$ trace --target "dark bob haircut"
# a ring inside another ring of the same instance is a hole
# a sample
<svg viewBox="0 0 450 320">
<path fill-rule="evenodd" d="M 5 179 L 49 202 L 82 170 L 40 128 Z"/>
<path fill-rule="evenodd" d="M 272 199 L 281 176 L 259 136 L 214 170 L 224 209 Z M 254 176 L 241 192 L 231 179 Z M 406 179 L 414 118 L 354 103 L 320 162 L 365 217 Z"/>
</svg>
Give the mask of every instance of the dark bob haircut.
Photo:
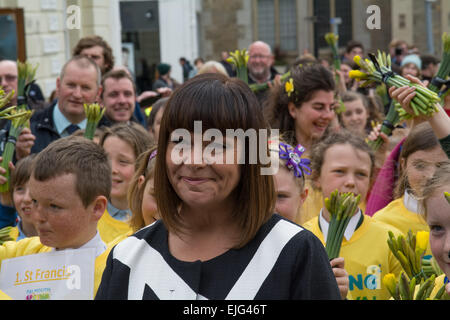
<svg viewBox="0 0 450 320">
<path fill-rule="evenodd" d="M 166 155 L 172 132 L 177 129 L 185 129 L 192 133 L 194 129 L 194 121 L 202 121 L 202 131 L 204 132 L 209 129 L 219 129 L 225 138 L 226 129 L 242 129 L 244 132 L 249 129 L 253 129 L 257 131 L 269 128 L 261 113 L 257 98 L 244 82 L 235 78 L 230 78 L 220 74 L 203 74 L 193 78 L 174 91 L 166 105 L 161 123 L 160 130 L 154 180 L 157 206 L 163 222 L 170 231 L 176 233 L 182 232 L 184 226 L 179 211 L 182 200 L 173 188 L 167 175 Z M 259 158 L 256 164 L 252 164 L 248 161 L 250 145 L 247 138 L 244 144 L 245 152 L 245 163 L 240 165 L 240 180 L 232 194 L 234 201 L 233 217 L 238 223 L 242 231 L 241 238 L 237 247 L 242 247 L 251 240 L 259 229 L 272 215 L 275 203 L 275 194 L 273 178 L 271 175 L 261 175 L 261 169 L 268 166 L 263 165 Z M 257 134 L 258 146 L 260 138 Z M 270 156 L 267 147 L 267 156 Z"/>
</svg>

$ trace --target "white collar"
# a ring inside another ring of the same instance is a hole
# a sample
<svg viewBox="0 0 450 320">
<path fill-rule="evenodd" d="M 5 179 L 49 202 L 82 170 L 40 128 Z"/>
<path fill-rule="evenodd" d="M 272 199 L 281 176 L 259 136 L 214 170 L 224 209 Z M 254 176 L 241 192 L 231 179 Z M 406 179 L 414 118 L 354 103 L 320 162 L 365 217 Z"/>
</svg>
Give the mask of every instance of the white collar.
<svg viewBox="0 0 450 320">
<path fill-rule="evenodd" d="M 407 191 L 405 191 L 403 201 L 404 206 L 410 211 L 415 213 L 419 213 L 419 203 L 417 199 L 411 194 Z"/>
<path fill-rule="evenodd" d="M 359 208 L 359 210 L 350 220 L 344 233 L 344 236 L 347 241 L 349 241 L 353 235 L 355 231 L 362 214 L 361 210 Z M 323 209 L 322 209 L 319 216 L 319 221 L 320 227 L 324 237 L 325 242 L 326 241 L 328 233 L 329 223 L 325 219 L 322 214 Z"/>
<path fill-rule="evenodd" d="M 76 249 L 80 249 L 93 248 L 95 249 L 95 257 L 97 257 L 105 251 L 107 247 L 106 246 L 106 245 L 101 238 L 98 231 L 97 231 L 96 235 L 90 240 L 80 247 Z M 52 251 L 56 249 L 54 247 Z M 57 251 L 61 251 L 63 250 L 59 250 Z"/>
</svg>

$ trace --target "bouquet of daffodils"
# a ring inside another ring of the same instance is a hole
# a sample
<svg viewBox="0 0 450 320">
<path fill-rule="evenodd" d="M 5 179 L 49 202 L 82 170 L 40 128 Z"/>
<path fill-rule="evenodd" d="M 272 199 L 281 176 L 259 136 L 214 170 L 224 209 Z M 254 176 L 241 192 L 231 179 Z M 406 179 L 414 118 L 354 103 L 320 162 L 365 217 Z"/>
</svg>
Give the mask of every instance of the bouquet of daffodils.
<svg viewBox="0 0 450 320">
<path fill-rule="evenodd" d="M 336 190 L 330 194 L 330 198 L 325 198 L 325 206 L 330 215 L 330 220 L 326 242 L 326 250 L 330 260 L 337 258 L 339 255 L 343 237 L 347 226 L 351 218 L 357 209 L 360 199 L 360 195 L 356 196 L 352 192 L 344 193 L 340 193 Z"/>
<path fill-rule="evenodd" d="M 4 90 L 3 90 L 0 85 L 0 109 L 1 109 L 6 105 L 7 105 L 14 95 L 15 93 L 13 89 L 9 94 L 5 94 Z M 1 116 L 1 114 L 6 112 L 6 110 L 3 110 L 0 114 Z"/>
<path fill-rule="evenodd" d="M 27 104 L 27 100 L 26 98 L 28 94 L 29 86 L 35 79 L 36 71 L 38 67 L 37 65 L 34 67 L 28 62 L 23 63 L 17 60 L 18 76 L 18 105 Z"/>
<path fill-rule="evenodd" d="M 96 103 L 94 104 L 84 104 L 84 108 L 87 120 L 86 129 L 84 135 L 87 139 L 92 140 L 93 140 L 95 133 L 97 127 L 99 122 L 103 116 L 105 112 L 105 108 Z"/>
<path fill-rule="evenodd" d="M 416 278 L 414 276 L 411 280 L 402 270 L 398 279 L 392 273 L 386 274 L 383 278 L 383 283 L 386 287 L 392 296 L 396 300 L 446 300 L 449 298 L 447 294 L 445 294 L 445 284 L 441 287 L 433 298 L 430 297 L 432 292 L 435 287 L 435 280 L 436 276 L 434 275 L 426 279 L 423 279 L 418 283 Z"/>
<path fill-rule="evenodd" d="M 18 229 L 11 226 L 8 226 L 1 229 L 0 230 L 0 244 L 1 246 L 4 242 L 11 241 L 15 241 L 16 238 L 17 240 L 18 234 Z"/>
<path fill-rule="evenodd" d="M 390 55 L 387 55 L 378 51 L 378 59 L 374 54 L 369 54 L 370 60 L 368 59 L 363 60 L 360 56 L 355 56 L 354 60 L 361 69 L 362 70 L 353 70 L 348 73 L 350 77 L 359 81 L 364 81 L 361 86 L 367 86 L 373 83 L 384 83 L 389 87 L 394 87 L 398 88 L 406 86 L 415 87 L 416 93 L 411 102 L 411 107 L 413 110 L 415 116 L 419 116 L 424 115 L 429 116 L 438 110 L 435 103 L 440 101 L 438 94 L 417 84 L 413 83 L 399 75 L 394 73 L 391 68 L 391 60 Z M 407 115 L 400 113 L 398 109 L 401 120 L 407 119 Z"/>
<path fill-rule="evenodd" d="M 9 171 L 9 164 L 12 159 L 15 147 L 16 142 L 19 135 L 23 128 L 29 124 L 29 121 L 33 113 L 33 111 L 27 109 L 27 105 L 22 105 L 18 107 L 12 107 L 0 112 L 0 118 L 5 119 L 11 120 L 11 126 L 8 139 L 6 143 L 4 151 L 2 155 L 3 159 L 2 160 L 1 167 L 6 170 L 5 178 L 6 176 L 9 180 L 4 184 L 0 186 L 0 192 L 7 192 L 9 189 L 10 172 Z"/>
<path fill-rule="evenodd" d="M 409 278 L 417 278 L 418 282 L 423 279 L 427 278 L 427 277 L 422 268 L 422 259 L 428 246 L 429 232 L 424 231 L 420 231 L 413 235 L 411 230 L 409 230 L 406 238 L 402 235 L 398 235 L 397 239 L 391 231 L 388 232 L 389 236 L 387 242 L 390 249 L 399 262 Z"/>
<path fill-rule="evenodd" d="M 248 84 L 248 74 L 247 65 L 249 57 L 248 52 L 246 49 L 240 50 L 242 51 L 237 50 L 234 52 L 230 52 L 230 56 L 227 60 L 230 64 L 235 65 L 237 74 L 237 78 L 238 78 Z"/>
<path fill-rule="evenodd" d="M 341 68 L 341 62 L 339 57 L 338 48 L 338 44 L 339 36 L 333 33 L 328 33 L 325 35 L 325 39 L 327 43 L 330 47 L 333 55 L 333 65 L 335 70 L 340 70 Z M 336 72 L 336 84 L 338 84 L 340 80 L 339 76 Z"/>
<path fill-rule="evenodd" d="M 450 72 L 450 36 L 445 32 L 442 37 L 443 49 L 442 61 L 441 61 L 439 69 L 436 75 L 431 82 L 428 87 L 428 88 L 434 92 L 439 93 L 440 90 L 443 84 L 445 84 L 447 78 Z"/>
<path fill-rule="evenodd" d="M 256 93 L 257 92 L 267 90 L 269 87 L 269 83 L 273 85 L 274 83 L 273 79 L 272 81 L 271 81 L 264 83 L 257 83 L 251 84 L 249 85 L 251 90 Z M 291 75 L 291 73 L 292 72 L 288 71 L 281 76 L 280 79 L 282 83 L 287 81 L 287 80 Z"/>
</svg>

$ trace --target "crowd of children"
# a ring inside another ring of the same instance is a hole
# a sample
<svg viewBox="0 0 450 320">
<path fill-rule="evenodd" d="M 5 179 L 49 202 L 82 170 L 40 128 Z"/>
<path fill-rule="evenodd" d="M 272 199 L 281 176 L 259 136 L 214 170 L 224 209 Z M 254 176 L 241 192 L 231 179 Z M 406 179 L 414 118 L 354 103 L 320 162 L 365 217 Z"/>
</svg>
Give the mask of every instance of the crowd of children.
<svg viewBox="0 0 450 320">
<path fill-rule="evenodd" d="M 331 218 L 324 201 L 335 191 L 350 192 L 360 196 L 359 208 L 353 214 L 345 231 L 340 255 L 329 263 L 342 299 L 367 300 L 391 299 L 391 295 L 382 278 L 388 274 L 400 275 L 403 267 L 387 244 L 389 230 L 396 236 L 425 231 L 430 232 L 430 243 L 425 257 L 436 261 L 443 273 L 436 281 L 436 288 L 448 282 L 450 257 L 450 203 L 443 192 L 450 192 L 450 119 L 445 110 L 450 109 L 450 101 L 443 99 L 433 116 L 401 122 L 389 137 L 378 131 L 387 111 L 386 101 L 396 99 L 406 111 L 415 92 L 412 88 L 364 89 L 343 74 L 356 68 L 347 54 L 342 62 L 340 83 L 336 83 L 333 70 L 311 56 L 306 63 L 290 67 L 290 87 L 278 79 L 269 87 L 266 100 L 260 100 L 259 117 L 265 121 L 267 129 L 278 129 L 279 136 L 269 138 L 270 155 L 279 161 L 279 169 L 272 179 L 276 200 L 272 209 L 274 214 L 313 233 L 325 246 Z M 169 105 L 195 104 L 196 99 L 210 99 L 197 91 L 190 96 L 186 85 L 182 85 L 184 102 L 167 97 L 161 98 L 148 110 L 146 127 L 132 121 L 99 128 L 93 142 L 79 136 L 81 131 L 70 136 L 58 139 L 36 154 L 32 154 L 11 165 L 10 193 L 2 194 L 2 204 L 14 207 L 18 217 L 9 241 L 0 246 L 0 260 L 44 252 L 86 248 L 95 248 L 94 297 L 101 286 L 101 298 L 108 297 L 107 284 L 100 285 L 104 268 L 111 274 L 116 246 L 140 230 L 161 221 L 171 226 L 167 213 L 161 217 L 154 194 L 162 191 L 154 178 L 170 173 L 155 172 L 157 160 L 161 162 L 169 155 L 159 153 L 169 133 L 170 121 L 176 119 L 194 119 L 203 115 L 207 107 L 203 102 L 197 111 L 192 106 L 165 120 L 165 111 Z M 403 76 L 421 85 L 421 61 L 418 55 L 408 55 L 394 62 Z M 230 107 L 227 112 L 218 109 L 210 111 L 230 114 L 244 123 L 254 114 L 240 114 L 236 106 L 227 106 L 226 101 L 219 108 Z M 374 152 L 367 142 L 381 136 L 384 141 L 383 147 Z M 239 90 L 235 88 L 234 99 L 245 106 L 251 103 Z M 183 196 L 178 194 L 171 205 L 165 202 L 164 212 L 180 203 Z M 207 79 L 202 71 L 191 79 Z M 219 127 L 224 127 L 232 122 L 225 117 Z M 164 123 L 164 136 L 159 135 L 160 127 Z M 339 98 L 346 109 L 339 111 Z M 246 227 L 249 222 L 235 216 Z M 5 183 L 5 178 L 0 175 L 0 183 Z M 222 80 L 230 77 L 224 73 Z"/>
</svg>

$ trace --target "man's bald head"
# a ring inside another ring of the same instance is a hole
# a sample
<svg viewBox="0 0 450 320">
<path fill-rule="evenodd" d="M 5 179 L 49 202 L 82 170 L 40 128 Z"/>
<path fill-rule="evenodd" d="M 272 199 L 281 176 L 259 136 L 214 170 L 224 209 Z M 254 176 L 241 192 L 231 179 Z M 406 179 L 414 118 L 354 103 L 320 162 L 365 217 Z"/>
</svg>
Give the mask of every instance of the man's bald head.
<svg viewBox="0 0 450 320">
<path fill-rule="evenodd" d="M 249 57 L 248 66 L 249 74 L 252 78 L 258 82 L 266 82 L 270 76 L 270 69 L 274 61 L 274 60 L 270 46 L 266 43 L 262 41 L 256 41 L 251 44 L 248 49 Z"/>
</svg>

